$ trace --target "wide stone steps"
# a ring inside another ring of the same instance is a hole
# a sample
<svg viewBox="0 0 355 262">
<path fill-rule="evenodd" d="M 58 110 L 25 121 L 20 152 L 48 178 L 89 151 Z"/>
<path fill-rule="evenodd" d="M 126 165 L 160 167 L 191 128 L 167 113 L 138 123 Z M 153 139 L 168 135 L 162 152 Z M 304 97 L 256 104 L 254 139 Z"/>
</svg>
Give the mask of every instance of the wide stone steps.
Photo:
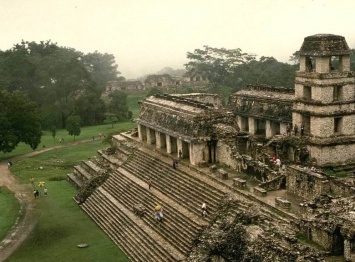
<svg viewBox="0 0 355 262">
<path fill-rule="evenodd" d="M 146 181 L 150 177 L 153 181 L 153 186 L 172 198 L 180 198 L 175 200 L 184 205 L 193 212 L 197 214 L 201 211 L 198 208 L 204 201 L 208 206 L 212 213 L 217 207 L 225 194 L 221 192 L 211 196 L 209 187 L 202 182 L 197 180 L 186 178 L 186 175 L 178 170 L 173 170 L 172 168 L 161 162 L 153 165 L 146 160 L 132 157 L 130 160 L 125 163 L 122 167 L 133 173 L 141 179 Z"/>
<path fill-rule="evenodd" d="M 191 218 L 192 214 L 188 214 L 189 210 L 181 211 L 176 210 L 180 205 L 172 200 L 169 201 L 175 204 L 170 204 L 166 201 L 156 196 L 151 192 L 154 190 L 148 190 L 148 186 L 144 184 L 144 188 L 140 185 L 134 182 L 123 174 L 123 170 L 116 170 L 109 181 L 113 181 L 118 182 L 120 185 L 120 181 L 126 181 L 125 184 L 129 186 L 127 187 L 133 191 L 134 191 L 133 197 L 138 201 L 144 202 L 148 204 L 153 208 L 158 204 L 162 205 L 168 208 L 173 211 L 179 211 L 174 214 L 174 218 L 184 224 L 184 226 L 191 226 L 192 228 L 196 228 L 201 226 L 201 224 L 206 224 L 197 221 L 196 217 Z"/>
<path fill-rule="evenodd" d="M 154 181 L 153 186 L 164 194 L 168 196 L 172 199 L 192 212 L 198 216 L 201 212 L 200 207 L 204 201 L 206 202 L 209 208 L 210 212 L 214 212 L 218 204 L 216 199 L 214 202 L 210 201 L 206 201 L 202 194 L 200 196 L 192 194 L 193 190 L 189 191 L 188 188 L 183 188 L 183 186 L 179 187 L 171 183 L 171 179 L 166 179 L 168 178 L 163 179 L 153 172 L 147 172 L 144 168 L 140 168 L 130 164 L 131 163 L 126 163 L 124 167 L 127 171 L 128 170 L 136 176 L 143 180 L 150 178 Z"/>
<path fill-rule="evenodd" d="M 154 168 L 159 168 L 165 172 L 175 175 L 172 177 L 176 178 L 175 174 L 179 176 L 179 181 L 182 181 L 187 184 L 190 184 L 190 182 L 193 182 L 193 186 L 195 186 L 199 191 L 200 192 L 204 192 L 206 196 L 210 196 L 214 199 L 217 195 L 217 198 L 223 198 L 225 194 L 225 192 L 217 189 L 214 187 L 204 183 L 201 183 L 201 180 L 196 179 L 190 175 L 179 169 L 177 170 L 172 169 L 172 165 L 167 163 L 161 160 L 166 160 L 165 158 L 163 159 L 159 159 L 155 158 L 152 154 L 148 155 L 145 153 L 137 149 L 136 154 L 135 152 L 136 157 L 140 158 L 143 162 L 148 160 L 148 162 L 152 164 Z"/>
<path fill-rule="evenodd" d="M 197 226 L 193 227 L 192 222 L 188 222 L 186 217 L 183 222 L 182 215 L 167 204 L 156 198 L 154 195 L 145 193 L 141 190 L 139 190 L 139 186 L 135 186 L 133 182 L 122 181 L 118 182 L 111 177 L 105 184 L 103 187 L 106 190 L 122 204 L 128 209 L 130 209 L 136 204 L 143 204 L 149 212 L 141 218 L 146 224 L 159 234 L 163 236 L 166 240 L 178 249 L 182 253 L 186 254 L 190 251 L 191 245 L 191 241 L 196 235 L 199 229 Z M 153 217 L 154 211 L 153 213 L 154 208 L 159 202 L 164 208 L 164 223 L 157 223 Z M 125 176 L 121 174 L 121 179 L 125 177 Z M 119 174 L 114 175 L 115 175 L 116 179 Z"/>
<path fill-rule="evenodd" d="M 141 223 L 138 218 L 136 218 L 134 214 L 122 207 L 107 197 L 103 192 L 105 190 L 96 190 L 81 206 L 93 219 L 123 250 L 128 253 L 132 261 L 180 261 L 184 259 L 184 256 L 166 243 L 152 231 Z M 155 239 L 160 239 L 160 243 Z"/>
<path fill-rule="evenodd" d="M 78 166 L 74 166 L 73 173 L 76 176 L 83 181 L 85 181 L 90 180 L 92 176 L 89 172 L 84 169 L 82 165 L 76 165 Z"/>
</svg>

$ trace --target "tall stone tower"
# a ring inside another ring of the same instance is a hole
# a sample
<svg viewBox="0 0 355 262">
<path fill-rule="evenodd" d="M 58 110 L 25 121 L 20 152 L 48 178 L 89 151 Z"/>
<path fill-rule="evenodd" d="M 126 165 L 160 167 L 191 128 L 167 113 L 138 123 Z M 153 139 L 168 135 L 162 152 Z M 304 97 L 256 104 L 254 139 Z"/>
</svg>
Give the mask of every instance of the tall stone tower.
<svg viewBox="0 0 355 262">
<path fill-rule="evenodd" d="M 355 97 L 354 72 L 350 72 L 350 55 L 351 51 L 346 42 L 344 37 L 330 34 L 319 34 L 306 37 L 299 52 L 300 58 L 300 70 L 296 72 L 295 83 L 295 97 L 292 116 L 293 125 L 297 124 L 298 127 L 304 126 L 305 135 L 309 140 L 307 147 L 310 153 L 310 157 L 315 158 L 318 165 L 323 166 L 331 163 L 338 164 L 347 161 L 355 162 Z"/>
</svg>

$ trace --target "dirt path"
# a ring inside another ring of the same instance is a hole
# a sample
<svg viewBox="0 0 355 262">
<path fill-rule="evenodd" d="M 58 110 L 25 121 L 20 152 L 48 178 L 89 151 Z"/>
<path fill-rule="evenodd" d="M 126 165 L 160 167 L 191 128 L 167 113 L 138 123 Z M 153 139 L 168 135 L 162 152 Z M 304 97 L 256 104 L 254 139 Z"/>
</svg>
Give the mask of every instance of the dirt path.
<svg viewBox="0 0 355 262">
<path fill-rule="evenodd" d="M 32 190 L 30 183 L 26 184 L 22 184 L 18 181 L 15 178 L 11 173 L 11 169 L 8 169 L 7 165 L 7 161 L 4 160 L 0 162 L 0 185 L 1 187 L 5 186 L 10 190 L 15 193 L 15 196 L 19 201 L 21 205 L 20 212 L 21 220 L 19 217 L 15 224 L 11 229 L 7 236 L 0 242 L 0 261 L 3 261 L 7 258 L 16 250 L 32 231 L 36 224 L 37 220 L 34 214 L 35 203 Z M 57 146 L 35 151 L 18 157 L 12 158 L 12 162 L 16 165 L 16 162 L 22 159 L 26 158 L 52 150 L 65 147 L 88 142 L 93 140 L 84 140 L 78 142 Z"/>
</svg>

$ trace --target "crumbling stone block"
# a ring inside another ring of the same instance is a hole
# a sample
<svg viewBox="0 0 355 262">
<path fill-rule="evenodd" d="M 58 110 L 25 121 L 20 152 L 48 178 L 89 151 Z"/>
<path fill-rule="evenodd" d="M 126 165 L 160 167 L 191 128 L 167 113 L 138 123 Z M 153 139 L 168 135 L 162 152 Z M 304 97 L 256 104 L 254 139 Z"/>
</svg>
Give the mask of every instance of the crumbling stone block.
<svg viewBox="0 0 355 262">
<path fill-rule="evenodd" d="M 254 192 L 257 196 L 261 196 L 262 197 L 267 195 L 267 191 L 264 189 L 260 187 L 254 187 Z"/>
<path fill-rule="evenodd" d="M 291 207 L 291 202 L 290 202 L 287 200 L 280 197 L 276 197 L 278 198 L 275 198 L 275 204 L 276 206 L 281 208 L 284 209 L 290 209 Z"/>
<path fill-rule="evenodd" d="M 218 172 L 218 177 L 223 180 L 227 180 L 229 175 L 228 172 L 222 169 L 219 169 Z"/>
<path fill-rule="evenodd" d="M 246 186 L 246 180 L 238 178 L 234 178 L 233 181 L 233 186 L 238 187 L 245 188 Z"/>
</svg>

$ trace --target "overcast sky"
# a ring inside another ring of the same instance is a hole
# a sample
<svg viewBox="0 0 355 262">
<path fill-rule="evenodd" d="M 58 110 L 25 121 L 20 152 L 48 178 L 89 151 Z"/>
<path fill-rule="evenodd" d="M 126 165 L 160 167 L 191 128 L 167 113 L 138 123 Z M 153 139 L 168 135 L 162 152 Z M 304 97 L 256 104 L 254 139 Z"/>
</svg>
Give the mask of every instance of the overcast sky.
<svg viewBox="0 0 355 262">
<path fill-rule="evenodd" d="M 119 70 L 127 79 L 138 77 L 145 74 L 154 73 L 168 66 L 175 69 L 184 68 L 183 64 L 187 62 L 186 52 L 208 45 L 212 47 L 241 48 L 244 52 L 256 54 L 260 56 L 272 56 L 279 61 L 287 62 L 290 55 L 301 47 L 304 37 L 320 33 L 341 35 L 345 37 L 350 48 L 355 48 L 355 0 L 263 0 L 140 0 L 0 0 L 0 50 L 6 50 L 22 40 L 31 41 L 51 40 L 61 46 L 67 46 L 86 53 L 97 51 L 101 53 L 109 53 L 115 55 Z"/>
</svg>

